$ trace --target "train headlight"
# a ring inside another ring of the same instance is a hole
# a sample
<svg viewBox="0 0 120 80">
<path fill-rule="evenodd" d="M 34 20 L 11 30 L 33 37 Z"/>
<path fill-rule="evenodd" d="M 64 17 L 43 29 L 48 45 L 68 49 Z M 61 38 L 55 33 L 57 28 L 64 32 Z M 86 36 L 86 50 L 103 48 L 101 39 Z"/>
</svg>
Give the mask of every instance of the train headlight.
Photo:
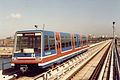
<svg viewBox="0 0 120 80">
<path fill-rule="evenodd" d="M 11 63 L 11 66 L 15 66 L 15 64 L 13 63 Z"/>
<path fill-rule="evenodd" d="M 12 57 L 12 60 L 16 60 L 16 57 Z"/>
<path fill-rule="evenodd" d="M 38 63 L 38 66 L 42 66 L 41 63 Z"/>
</svg>

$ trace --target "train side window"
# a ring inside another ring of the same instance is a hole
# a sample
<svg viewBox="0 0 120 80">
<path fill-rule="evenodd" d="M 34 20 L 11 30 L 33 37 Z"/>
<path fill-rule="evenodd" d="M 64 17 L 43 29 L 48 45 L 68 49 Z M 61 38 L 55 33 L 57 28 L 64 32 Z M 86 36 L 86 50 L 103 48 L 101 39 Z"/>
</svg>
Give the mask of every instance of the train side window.
<svg viewBox="0 0 120 80">
<path fill-rule="evenodd" d="M 62 35 L 61 38 L 61 42 L 62 48 L 72 47 L 71 46 L 71 39 L 70 34 L 66 34 L 68 35 Z"/>
<path fill-rule="evenodd" d="M 69 46 L 71 46 L 71 41 L 69 41 Z"/>
<path fill-rule="evenodd" d="M 54 39 L 50 39 L 49 41 L 50 45 L 50 50 L 56 49 L 55 48 L 55 40 Z"/>
<path fill-rule="evenodd" d="M 77 43 L 77 37 L 74 37 L 75 45 L 76 47 Z"/>
<path fill-rule="evenodd" d="M 80 47 L 80 37 L 78 35 L 78 47 Z"/>
<path fill-rule="evenodd" d="M 79 47 L 81 45 L 81 41 L 79 39 Z"/>
<path fill-rule="evenodd" d="M 49 50 L 48 45 L 48 35 L 45 35 L 44 38 L 44 51 L 45 51 Z"/>
<path fill-rule="evenodd" d="M 85 41 L 83 41 L 83 45 L 85 45 Z"/>
<path fill-rule="evenodd" d="M 62 48 L 65 48 L 65 40 L 64 36 L 61 36 L 61 40 Z"/>
<path fill-rule="evenodd" d="M 52 35 L 50 35 L 49 38 L 50 50 L 55 50 L 55 39 L 54 34 Z"/>
<path fill-rule="evenodd" d="M 65 46 L 65 43 L 62 43 L 62 48 L 66 47 Z"/>
<path fill-rule="evenodd" d="M 67 41 L 66 43 L 66 47 L 69 47 L 69 45 Z"/>
<path fill-rule="evenodd" d="M 68 41 L 69 47 L 71 47 L 71 36 L 69 34 Z"/>
<path fill-rule="evenodd" d="M 87 43 L 86 38 L 85 36 L 81 39 L 83 39 L 83 46 L 86 45 L 86 41 Z"/>
</svg>

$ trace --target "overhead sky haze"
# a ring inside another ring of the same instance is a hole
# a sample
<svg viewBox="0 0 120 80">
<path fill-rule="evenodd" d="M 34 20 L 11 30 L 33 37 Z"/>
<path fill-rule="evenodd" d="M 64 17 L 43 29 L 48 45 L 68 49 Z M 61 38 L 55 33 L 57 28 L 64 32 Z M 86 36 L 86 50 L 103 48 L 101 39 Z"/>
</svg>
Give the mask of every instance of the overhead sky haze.
<svg viewBox="0 0 120 80">
<path fill-rule="evenodd" d="M 45 30 L 55 31 L 62 32 L 68 32 L 84 34 L 94 34 L 95 36 L 99 36 L 103 35 L 112 36 L 112 22 L 114 21 L 116 22 L 115 26 L 116 30 L 116 34 L 120 36 L 119 32 L 120 28 L 120 0 L 0 0 L 0 38 L 4 38 L 9 36 L 13 36 L 16 30 L 17 31 L 18 30 L 35 29 L 34 25 L 36 24 L 40 27 L 37 29 L 42 29 L 44 23 L 45 25 Z"/>
</svg>

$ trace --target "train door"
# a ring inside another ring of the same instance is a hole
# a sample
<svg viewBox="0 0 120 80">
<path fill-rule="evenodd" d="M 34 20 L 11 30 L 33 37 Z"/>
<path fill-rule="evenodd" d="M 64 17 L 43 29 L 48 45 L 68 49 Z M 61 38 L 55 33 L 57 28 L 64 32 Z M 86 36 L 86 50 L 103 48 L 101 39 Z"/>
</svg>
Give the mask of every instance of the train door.
<svg viewBox="0 0 120 80">
<path fill-rule="evenodd" d="M 58 32 L 55 33 L 56 39 L 56 48 L 57 54 L 60 54 L 61 52 L 60 40 L 60 36 Z"/>
</svg>

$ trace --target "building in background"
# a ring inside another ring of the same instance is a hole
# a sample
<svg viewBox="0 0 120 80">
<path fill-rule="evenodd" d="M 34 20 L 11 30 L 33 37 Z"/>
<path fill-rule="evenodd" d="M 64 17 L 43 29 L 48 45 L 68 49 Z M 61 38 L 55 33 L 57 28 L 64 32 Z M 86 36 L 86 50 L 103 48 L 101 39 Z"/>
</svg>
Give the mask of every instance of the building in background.
<svg viewBox="0 0 120 80">
<path fill-rule="evenodd" d="M 14 41 L 13 37 L 8 37 L 5 39 L 0 39 L 0 47 L 13 47 Z"/>
</svg>

